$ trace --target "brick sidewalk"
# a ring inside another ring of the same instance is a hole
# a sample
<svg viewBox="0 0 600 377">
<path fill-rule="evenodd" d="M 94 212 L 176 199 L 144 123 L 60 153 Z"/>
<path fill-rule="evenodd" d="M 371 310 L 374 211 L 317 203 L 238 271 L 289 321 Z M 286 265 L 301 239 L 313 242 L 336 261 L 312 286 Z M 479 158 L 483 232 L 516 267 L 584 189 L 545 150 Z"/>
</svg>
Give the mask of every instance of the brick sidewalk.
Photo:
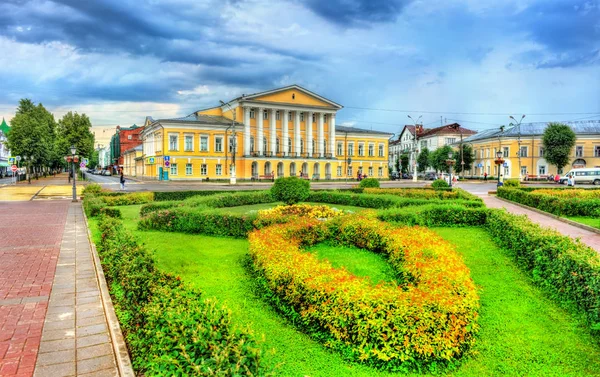
<svg viewBox="0 0 600 377">
<path fill-rule="evenodd" d="M 579 238 L 583 243 L 600 252 L 600 235 L 595 233 L 569 224 L 556 219 L 505 201 L 499 199 L 488 195 L 479 195 L 483 200 L 487 207 L 492 208 L 504 208 L 509 212 L 513 214 L 523 215 L 527 215 L 530 220 L 542 226 L 551 228 L 567 236 L 574 238 Z"/>
<path fill-rule="evenodd" d="M 0 214 L 0 233 L 4 236 L 0 241 L 0 376 L 119 376 L 115 356 L 102 301 L 81 204 L 62 201 L 37 201 L 2 203 Z"/>
<path fill-rule="evenodd" d="M 35 365 L 44 321 L 67 215 L 68 202 L 46 202 L 42 203 L 26 202 L 2 203 L 0 214 L 0 282 L 0 376 L 31 376 Z"/>
</svg>

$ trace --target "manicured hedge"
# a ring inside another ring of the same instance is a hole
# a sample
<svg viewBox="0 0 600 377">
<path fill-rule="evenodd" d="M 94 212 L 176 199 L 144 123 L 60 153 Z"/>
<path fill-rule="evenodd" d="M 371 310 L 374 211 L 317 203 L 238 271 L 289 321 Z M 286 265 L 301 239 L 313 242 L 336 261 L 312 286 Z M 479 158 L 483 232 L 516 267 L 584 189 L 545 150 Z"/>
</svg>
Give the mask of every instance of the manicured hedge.
<svg viewBox="0 0 600 377">
<path fill-rule="evenodd" d="M 443 204 L 448 203 L 448 201 L 437 199 L 403 198 L 395 195 L 385 194 L 353 194 L 334 191 L 313 191 L 310 195 L 307 201 L 313 202 L 354 206 L 368 208 L 387 208 L 396 207 L 417 206 L 431 204 Z M 482 200 L 467 200 L 455 199 L 453 203 L 471 207 L 479 207 L 483 206 Z"/>
<path fill-rule="evenodd" d="M 502 198 L 532 207 L 557 215 L 576 216 L 600 216 L 600 198 L 589 198 L 577 196 L 576 190 L 570 191 L 556 191 L 567 194 L 558 196 L 549 194 L 546 190 L 526 190 L 518 188 L 513 188 L 499 187 L 497 191 L 497 195 Z"/>
<path fill-rule="evenodd" d="M 600 257 L 596 251 L 553 230 L 541 227 L 533 223 L 525 216 L 516 216 L 501 210 L 493 210 L 488 214 L 487 228 L 498 244 L 510 251 L 520 266 L 530 275 L 532 279 L 561 303 L 565 308 L 576 308 L 585 315 L 594 335 L 600 335 Z"/>
<path fill-rule="evenodd" d="M 309 196 L 310 188 L 310 184 L 308 180 L 297 178 L 299 177 L 282 177 L 277 179 L 276 179 L 270 190 L 272 197 L 289 205 L 295 204 L 305 200 Z"/>
<path fill-rule="evenodd" d="M 85 212 L 88 217 L 95 217 L 102 214 L 106 215 L 110 217 L 121 218 L 121 213 L 119 209 L 112 208 L 108 208 L 106 203 L 103 197 L 99 197 L 95 195 L 89 193 L 84 196 L 83 204 L 83 208 Z"/>
<path fill-rule="evenodd" d="M 102 198 L 108 206 L 118 206 L 133 205 L 149 203 L 154 201 L 154 194 L 151 192 L 136 192 L 134 193 L 128 193 L 123 195 L 113 196 L 103 195 Z"/>
<path fill-rule="evenodd" d="M 454 204 L 445 204 L 437 205 L 438 204 L 415 207 L 410 209 L 402 208 L 395 208 L 377 211 L 377 218 L 383 221 L 399 222 L 408 225 L 420 225 L 429 227 L 434 226 L 480 226 L 485 224 L 489 210 L 486 207 L 472 208 Z"/>
<path fill-rule="evenodd" d="M 434 199 L 451 200 L 460 199 L 464 199 L 472 201 L 483 201 L 479 197 L 459 188 L 444 190 L 421 188 L 385 188 L 379 189 L 367 188 L 362 191 L 366 194 L 371 194 L 392 195 L 407 198 Z"/>
<path fill-rule="evenodd" d="M 451 245 L 433 232 L 422 228 L 397 228 L 367 216 L 348 216 L 322 222 L 300 217 L 284 225 L 273 225 L 249 234 L 250 254 L 259 280 L 268 290 L 266 295 L 284 315 L 315 337 L 324 345 L 340 352 L 345 358 L 390 371 L 431 368 L 456 360 L 469 348 L 478 329 L 478 296 L 468 268 Z M 384 254 L 399 275 L 398 284 L 384 283 L 373 286 L 368 278 L 358 278 L 345 269 L 333 268 L 328 261 L 318 259 L 314 254 L 305 252 L 302 248 L 325 240 L 363 248 Z"/>
<path fill-rule="evenodd" d="M 191 197 L 198 196 L 208 196 L 218 194 L 222 194 L 234 191 L 220 190 L 195 190 L 193 191 L 182 191 L 160 192 L 154 192 L 154 197 L 156 201 L 166 201 L 183 200 Z M 257 190 L 248 190 L 247 192 L 253 192 Z"/>
<path fill-rule="evenodd" d="M 98 221 L 102 239 L 98 245 L 99 255 L 108 281 L 116 311 L 130 351 L 134 368 L 140 375 L 221 375 L 225 376 L 266 375 L 260 359 L 260 349 L 250 333 L 234 327 L 228 310 L 217 305 L 214 301 L 203 299 L 199 290 L 181 282 L 179 278 L 163 273 L 156 268 L 151 253 L 137 243 L 134 237 L 124 229 L 120 220 L 103 217 Z"/>
</svg>

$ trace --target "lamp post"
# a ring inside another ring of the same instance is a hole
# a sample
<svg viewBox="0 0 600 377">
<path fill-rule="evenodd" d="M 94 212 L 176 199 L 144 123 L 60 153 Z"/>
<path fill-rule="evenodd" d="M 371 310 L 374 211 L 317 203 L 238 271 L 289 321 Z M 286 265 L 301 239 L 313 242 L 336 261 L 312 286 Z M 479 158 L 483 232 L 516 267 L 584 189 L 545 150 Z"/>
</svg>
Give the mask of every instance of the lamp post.
<svg viewBox="0 0 600 377">
<path fill-rule="evenodd" d="M 519 167 L 518 165 L 519 177 L 519 181 L 523 180 L 522 179 L 521 168 L 521 137 L 520 139 L 521 134 L 521 130 L 520 126 L 522 121 L 525 117 L 524 113 L 518 122 L 513 116 L 510 116 L 510 119 L 514 120 L 516 122 L 514 125 L 518 127 L 518 154 L 517 152 L 518 161 Z"/>
<path fill-rule="evenodd" d="M 500 178 L 501 172 L 500 174 L 502 164 L 505 162 L 502 158 L 503 154 L 503 152 L 502 151 L 498 151 L 496 154 L 496 158 L 495 163 L 498 167 L 497 166 L 498 172 L 498 181 L 497 185 L 499 188 L 501 181 L 500 183 Z"/>
<path fill-rule="evenodd" d="M 72 202 L 77 202 L 76 185 L 75 164 L 75 158 L 76 148 L 73 144 L 70 148 L 72 160 L 72 175 L 73 179 L 72 194 Z"/>
<path fill-rule="evenodd" d="M 414 144 L 412 150 L 413 175 L 413 182 L 417 182 L 417 162 L 416 164 L 418 148 L 417 147 L 417 125 L 418 121 L 423 117 L 419 116 L 416 121 L 409 115 L 408 114 L 408 118 L 409 118 L 413 121 L 415 129 L 414 130 Z"/>
<path fill-rule="evenodd" d="M 455 161 L 456 160 L 452 159 L 452 152 L 449 152 L 448 154 L 448 158 L 446 161 L 446 162 L 448 166 L 449 181 L 449 185 L 452 189 L 452 180 L 451 167 L 454 165 Z"/>
<path fill-rule="evenodd" d="M 229 129 L 233 128 L 232 132 L 233 136 L 232 149 L 232 159 L 230 179 L 230 184 L 236 184 L 236 146 L 237 144 L 235 126 L 236 116 L 236 112 L 231 108 L 230 104 L 220 101 L 221 104 L 228 107 L 232 113 L 232 122 L 231 126 L 227 127 L 226 132 L 226 136 Z"/>
</svg>

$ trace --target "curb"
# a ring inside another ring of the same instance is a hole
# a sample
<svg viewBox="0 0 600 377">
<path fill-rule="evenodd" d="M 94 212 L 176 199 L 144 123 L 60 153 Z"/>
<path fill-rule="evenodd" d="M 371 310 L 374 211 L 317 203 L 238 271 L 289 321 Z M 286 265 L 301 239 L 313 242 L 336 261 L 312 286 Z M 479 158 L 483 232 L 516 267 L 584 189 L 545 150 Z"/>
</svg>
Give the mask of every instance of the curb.
<svg viewBox="0 0 600 377">
<path fill-rule="evenodd" d="M 585 230 L 598 234 L 600 234 L 600 229 L 595 228 L 584 224 L 555 215 L 520 203 L 515 202 L 496 196 L 496 198 L 507 203 L 513 204 L 518 206 L 532 211 L 541 214 L 548 216 L 560 221 Z"/>
<path fill-rule="evenodd" d="M 112 344 L 115 356 L 115 360 L 121 377 L 135 377 L 135 373 L 133 370 L 128 350 L 121 331 L 120 327 L 108 289 L 105 277 L 95 245 L 93 241 L 87 217 L 82 207 L 83 213 L 94 264 L 100 290 L 104 310 L 108 326 Z"/>
</svg>

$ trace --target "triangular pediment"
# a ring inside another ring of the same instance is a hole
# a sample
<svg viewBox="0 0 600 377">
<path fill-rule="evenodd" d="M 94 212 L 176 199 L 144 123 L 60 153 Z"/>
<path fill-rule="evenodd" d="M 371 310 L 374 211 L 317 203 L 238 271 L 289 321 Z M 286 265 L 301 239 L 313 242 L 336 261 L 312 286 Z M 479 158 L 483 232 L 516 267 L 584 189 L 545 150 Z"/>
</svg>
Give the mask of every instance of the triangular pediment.
<svg viewBox="0 0 600 377">
<path fill-rule="evenodd" d="M 254 102 L 277 103 L 282 103 L 307 106 L 314 106 L 335 109 L 341 109 L 342 106 L 317 94 L 310 91 L 297 85 L 294 85 L 286 87 L 272 90 L 242 97 L 241 100 L 249 100 Z"/>
</svg>

